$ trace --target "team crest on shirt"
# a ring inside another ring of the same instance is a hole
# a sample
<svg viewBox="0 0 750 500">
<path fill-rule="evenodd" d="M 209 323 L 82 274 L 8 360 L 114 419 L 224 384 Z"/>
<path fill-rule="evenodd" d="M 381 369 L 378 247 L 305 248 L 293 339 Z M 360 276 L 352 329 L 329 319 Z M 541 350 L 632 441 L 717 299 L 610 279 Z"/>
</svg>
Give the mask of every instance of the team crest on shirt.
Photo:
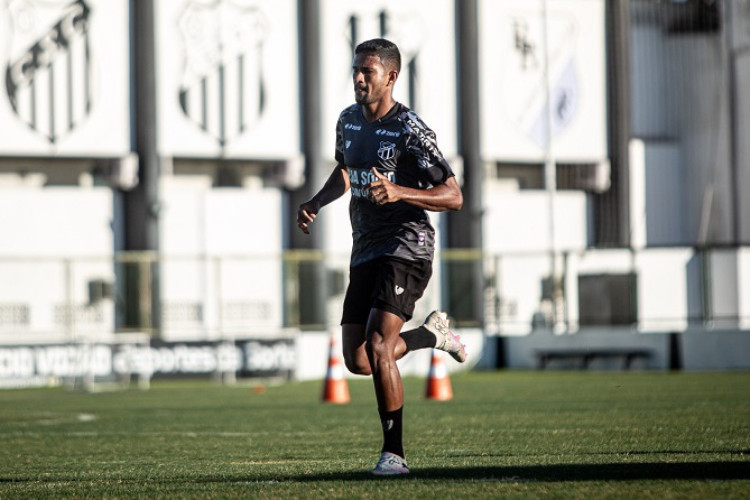
<svg viewBox="0 0 750 500">
<path fill-rule="evenodd" d="M 385 161 L 391 160 L 395 158 L 396 150 L 396 144 L 392 142 L 386 141 L 381 141 L 378 151 L 378 157 Z"/>
</svg>

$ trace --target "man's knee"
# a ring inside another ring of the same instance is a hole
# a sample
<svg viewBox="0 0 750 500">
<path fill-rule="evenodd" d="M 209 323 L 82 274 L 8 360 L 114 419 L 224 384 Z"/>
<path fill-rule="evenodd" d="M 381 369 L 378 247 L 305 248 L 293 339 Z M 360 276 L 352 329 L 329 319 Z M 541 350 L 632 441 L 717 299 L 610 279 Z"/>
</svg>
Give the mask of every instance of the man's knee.
<svg viewBox="0 0 750 500">
<path fill-rule="evenodd" d="M 371 370 L 368 359 L 366 357 L 354 355 L 348 355 L 345 353 L 344 357 L 344 361 L 345 365 L 350 372 L 357 375 L 371 375 Z"/>
<path fill-rule="evenodd" d="M 394 348 L 387 343 L 382 335 L 376 333 L 373 335 L 369 335 L 365 345 L 365 349 L 371 364 L 377 366 L 381 365 L 383 363 L 395 362 Z"/>
</svg>

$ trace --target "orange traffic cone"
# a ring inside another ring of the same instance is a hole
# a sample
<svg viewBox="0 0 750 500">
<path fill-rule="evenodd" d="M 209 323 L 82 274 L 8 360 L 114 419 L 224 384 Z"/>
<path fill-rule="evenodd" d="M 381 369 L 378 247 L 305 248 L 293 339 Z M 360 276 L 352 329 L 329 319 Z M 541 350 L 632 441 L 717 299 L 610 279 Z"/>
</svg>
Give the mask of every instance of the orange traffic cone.
<svg viewBox="0 0 750 500">
<path fill-rule="evenodd" d="M 443 353 L 433 349 L 433 352 L 426 389 L 426 398 L 441 401 L 447 401 L 453 398 L 453 393 L 451 383 L 449 379 L 445 362 L 443 358 Z"/>
<path fill-rule="evenodd" d="M 336 343 L 335 336 L 331 335 L 328 365 L 322 400 L 325 402 L 337 404 L 344 404 L 350 402 L 350 397 L 347 383 L 344 377 L 344 369 L 343 364 L 336 349 Z"/>
</svg>

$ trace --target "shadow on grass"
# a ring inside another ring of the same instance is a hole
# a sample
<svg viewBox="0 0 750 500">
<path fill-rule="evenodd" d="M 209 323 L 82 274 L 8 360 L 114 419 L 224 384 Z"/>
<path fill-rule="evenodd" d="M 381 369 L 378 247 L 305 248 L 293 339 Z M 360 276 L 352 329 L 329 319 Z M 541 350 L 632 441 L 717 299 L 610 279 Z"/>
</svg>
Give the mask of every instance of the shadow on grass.
<svg viewBox="0 0 750 500">
<path fill-rule="evenodd" d="M 527 466 L 502 466 L 414 469 L 403 479 L 425 479 L 465 481 L 543 482 L 598 481 L 672 480 L 750 480 L 750 462 L 722 462 L 658 463 L 619 464 L 570 464 Z M 350 481 L 379 479 L 372 476 L 366 471 L 361 472 L 325 473 L 276 477 L 277 481 L 296 481 L 305 482 L 328 481 Z"/>
<path fill-rule="evenodd" d="M 610 481 L 674 480 L 710 480 L 717 481 L 750 480 L 750 462 L 714 461 L 710 462 L 611 464 L 568 464 L 525 466 L 497 466 L 413 469 L 409 475 L 385 479 L 410 480 L 494 481 L 513 483 L 553 482 Z M 292 482 L 361 481 L 384 480 L 370 475 L 368 471 L 333 473 L 287 474 L 268 471 L 256 475 L 208 476 L 180 480 L 189 483 L 217 483 Z M 46 482 L 39 478 L 12 478 L 0 477 L 0 483 Z"/>
</svg>

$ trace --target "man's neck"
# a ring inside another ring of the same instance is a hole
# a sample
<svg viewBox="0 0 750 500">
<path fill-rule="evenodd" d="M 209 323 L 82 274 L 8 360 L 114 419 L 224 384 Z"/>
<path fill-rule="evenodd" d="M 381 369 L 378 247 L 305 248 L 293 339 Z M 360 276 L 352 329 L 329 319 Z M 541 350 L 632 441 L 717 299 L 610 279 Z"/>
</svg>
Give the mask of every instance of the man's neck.
<svg viewBox="0 0 750 500">
<path fill-rule="evenodd" d="M 362 105 L 363 115 L 367 122 L 371 123 L 380 119 L 387 115 L 397 103 L 394 99 L 390 98 L 391 99 L 380 101 L 374 103 Z"/>
</svg>

